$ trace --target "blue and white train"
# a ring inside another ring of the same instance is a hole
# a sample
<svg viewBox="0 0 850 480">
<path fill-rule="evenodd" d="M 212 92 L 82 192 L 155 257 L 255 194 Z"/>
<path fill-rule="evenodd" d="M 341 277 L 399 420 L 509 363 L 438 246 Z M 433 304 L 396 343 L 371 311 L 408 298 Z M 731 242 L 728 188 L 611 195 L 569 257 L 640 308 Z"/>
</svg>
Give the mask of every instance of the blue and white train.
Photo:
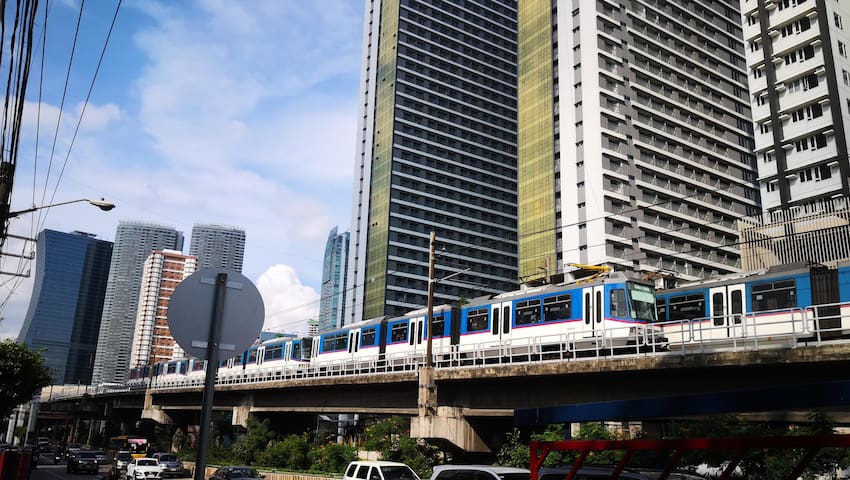
<svg viewBox="0 0 850 480">
<path fill-rule="evenodd" d="M 669 340 L 671 348 L 696 343 L 748 340 L 766 342 L 795 342 L 840 337 L 850 333 L 850 264 L 831 269 L 826 267 L 802 264 L 790 264 L 757 271 L 730 275 L 692 282 L 672 289 L 659 290 L 656 294 L 659 325 Z"/>
<path fill-rule="evenodd" d="M 541 286 L 475 299 L 461 307 L 442 305 L 433 308 L 432 352 L 438 365 L 462 365 L 496 358 L 572 356 L 666 348 L 666 342 L 660 329 L 654 326 L 657 319 L 653 285 L 617 271 L 592 280 Z M 272 379 L 310 368 L 320 371 L 340 371 L 354 373 L 376 368 L 405 369 L 421 365 L 426 354 L 428 334 L 427 310 L 422 308 L 400 317 L 378 317 L 311 337 L 270 340 L 253 346 L 240 355 L 220 363 L 218 382 L 228 383 L 230 379 L 258 376 Z M 203 361 L 182 359 L 155 366 L 152 370 L 131 372 L 131 382 L 146 383 L 153 376 L 158 382 L 188 378 L 203 382 Z"/>
</svg>

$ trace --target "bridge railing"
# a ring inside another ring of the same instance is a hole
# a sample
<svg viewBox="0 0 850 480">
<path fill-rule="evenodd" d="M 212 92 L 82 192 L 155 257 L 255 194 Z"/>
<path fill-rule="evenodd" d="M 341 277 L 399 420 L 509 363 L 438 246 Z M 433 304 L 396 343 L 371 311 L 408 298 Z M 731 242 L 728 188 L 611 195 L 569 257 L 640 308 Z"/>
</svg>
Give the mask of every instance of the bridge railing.
<svg viewBox="0 0 850 480">
<path fill-rule="evenodd" d="M 837 341 L 844 333 L 850 334 L 850 304 L 835 303 L 802 309 L 793 308 L 670 322 L 595 330 L 592 334 L 556 334 L 506 340 L 495 340 L 460 346 L 435 345 L 433 351 L 435 368 L 451 368 L 543 362 L 579 361 L 626 356 L 686 355 L 718 351 L 756 350 L 770 348 L 793 348 L 802 342 L 811 345 Z M 217 385 L 248 384 L 307 378 L 336 377 L 350 375 L 379 374 L 416 370 L 425 364 L 424 344 L 414 353 L 375 355 L 345 359 L 281 364 L 275 361 L 242 369 L 221 369 L 217 377 Z M 150 380 L 150 389 L 161 390 L 204 386 L 205 375 L 203 370 L 182 375 L 156 377 Z M 66 393 L 70 396 L 102 392 L 81 385 L 83 392 Z M 146 388 L 146 383 L 126 388 Z M 53 396 L 66 394 L 64 390 L 58 390 Z"/>
</svg>

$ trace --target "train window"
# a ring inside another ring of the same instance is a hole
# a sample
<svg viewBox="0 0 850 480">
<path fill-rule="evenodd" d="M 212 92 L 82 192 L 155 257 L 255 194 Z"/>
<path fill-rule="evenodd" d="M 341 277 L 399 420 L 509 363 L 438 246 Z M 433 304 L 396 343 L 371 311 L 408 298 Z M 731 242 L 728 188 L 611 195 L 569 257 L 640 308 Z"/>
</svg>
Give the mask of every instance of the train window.
<svg viewBox="0 0 850 480">
<path fill-rule="evenodd" d="M 734 323 L 739 324 L 742 322 L 743 304 L 743 295 L 741 290 L 735 290 L 731 292 L 731 313 L 735 316 Z"/>
<path fill-rule="evenodd" d="M 627 318 L 628 313 L 625 290 L 618 288 L 616 289 L 612 289 L 609 294 L 610 308 L 610 313 L 612 317 L 621 318 Z"/>
<path fill-rule="evenodd" d="M 206 361 L 196 360 L 195 360 L 192 365 L 192 370 L 195 371 L 199 371 L 204 370 L 205 365 Z"/>
<path fill-rule="evenodd" d="M 437 338 L 445 336 L 445 316 L 441 314 L 442 315 L 435 315 L 432 319 L 432 327 L 433 329 L 432 338 Z"/>
<path fill-rule="evenodd" d="M 656 302 L 657 316 L 658 320 L 663 322 L 667 320 L 667 306 L 666 299 L 662 298 L 658 298 Z"/>
<path fill-rule="evenodd" d="M 568 319 L 571 317 L 571 295 L 558 295 L 545 298 L 543 302 L 543 321 L 547 322 Z"/>
<path fill-rule="evenodd" d="M 324 336 L 323 340 L 322 349 L 323 352 L 329 352 L 343 350 L 347 350 L 348 338 L 346 333 L 341 333 L 334 335 L 328 335 Z"/>
<path fill-rule="evenodd" d="M 377 327 L 371 327 L 373 328 L 363 329 L 361 333 L 361 346 L 365 347 L 366 346 L 370 346 L 375 345 L 376 340 L 377 336 L 376 333 Z"/>
<path fill-rule="evenodd" d="M 786 308 L 791 308 L 796 306 L 796 281 L 792 279 L 753 285 L 752 290 L 752 307 L 753 311 L 761 311 L 774 310 Z"/>
<path fill-rule="evenodd" d="M 486 330 L 488 326 L 488 308 L 481 308 L 483 309 L 470 310 L 467 315 L 466 330 L 470 332 Z"/>
<path fill-rule="evenodd" d="M 172 374 L 177 372 L 177 364 L 172 362 L 171 362 L 167 364 L 167 369 L 166 373 L 168 374 Z"/>
<path fill-rule="evenodd" d="M 273 360 L 282 358 L 282 354 L 283 346 L 281 345 L 275 345 L 277 346 L 267 347 L 264 353 L 264 358 L 263 356 L 264 361 Z"/>
<path fill-rule="evenodd" d="M 540 320 L 540 300 L 528 300 L 530 301 L 517 302 L 516 307 L 516 316 L 515 321 L 516 325 L 526 325 L 539 322 Z"/>
<path fill-rule="evenodd" d="M 390 342 L 397 342 L 406 341 L 408 334 L 408 323 L 399 323 L 391 326 L 391 333 Z"/>
<path fill-rule="evenodd" d="M 705 317 L 705 298 L 703 293 L 697 294 L 693 294 L 677 296 L 669 298 L 669 320 L 686 320 Z"/>
<path fill-rule="evenodd" d="M 301 358 L 301 344 L 296 341 L 291 344 L 291 359 L 294 360 L 300 360 Z"/>
<path fill-rule="evenodd" d="M 630 282 L 626 283 L 629 296 L 631 314 L 631 318 L 642 320 L 649 322 L 655 322 L 658 317 L 656 316 L 657 312 L 655 305 L 655 292 L 652 286 Z"/>
<path fill-rule="evenodd" d="M 248 360 L 248 364 L 254 364 L 257 362 L 258 354 L 258 350 L 256 349 L 252 349 L 249 353 Z"/>
<path fill-rule="evenodd" d="M 725 297 L 724 293 L 719 292 L 712 294 L 712 300 L 713 326 L 721 326 L 725 324 L 725 313 L 724 309 L 725 301 Z"/>
</svg>

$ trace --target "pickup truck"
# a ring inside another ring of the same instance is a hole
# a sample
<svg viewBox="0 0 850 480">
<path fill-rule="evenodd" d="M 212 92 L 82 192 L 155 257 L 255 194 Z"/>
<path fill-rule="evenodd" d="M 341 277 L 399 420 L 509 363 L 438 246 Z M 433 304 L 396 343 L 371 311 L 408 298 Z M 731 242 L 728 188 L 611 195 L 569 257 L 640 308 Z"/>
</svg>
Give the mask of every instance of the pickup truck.
<svg viewBox="0 0 850 480">
<path fill-rule="evenodd" d="M 152 458 L 135 458 L 127 465 L 126 476 L 127 480 L 158 479 L 161 477 L 162 469 L 157 459 Z"/>
</svg>

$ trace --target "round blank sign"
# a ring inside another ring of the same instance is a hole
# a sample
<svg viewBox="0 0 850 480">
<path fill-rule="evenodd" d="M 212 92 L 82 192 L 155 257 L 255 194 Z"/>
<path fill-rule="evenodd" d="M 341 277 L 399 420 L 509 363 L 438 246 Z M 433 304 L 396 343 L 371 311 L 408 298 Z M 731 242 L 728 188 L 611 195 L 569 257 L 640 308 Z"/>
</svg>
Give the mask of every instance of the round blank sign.
<svg viewBox="0 0 850 480">
<path fill-rule="evenodd" d="M 218 359 L 227 359 L 242 353 L 258 338 L 264 319 L 264 305 L 260 293 L 251 281 L 239 272 L 222 268 L 207 268 L 196 272 L 182 281 L 174 291 L 168 305 L 168 323 L 172 336 L 188 355 L 203 359 L 208 359 L 207 345 L 213 318 L 216 278 L 219 273 L 227 273 L 227 278 L 221 334 L 218 352 Z"/>
</svg>

